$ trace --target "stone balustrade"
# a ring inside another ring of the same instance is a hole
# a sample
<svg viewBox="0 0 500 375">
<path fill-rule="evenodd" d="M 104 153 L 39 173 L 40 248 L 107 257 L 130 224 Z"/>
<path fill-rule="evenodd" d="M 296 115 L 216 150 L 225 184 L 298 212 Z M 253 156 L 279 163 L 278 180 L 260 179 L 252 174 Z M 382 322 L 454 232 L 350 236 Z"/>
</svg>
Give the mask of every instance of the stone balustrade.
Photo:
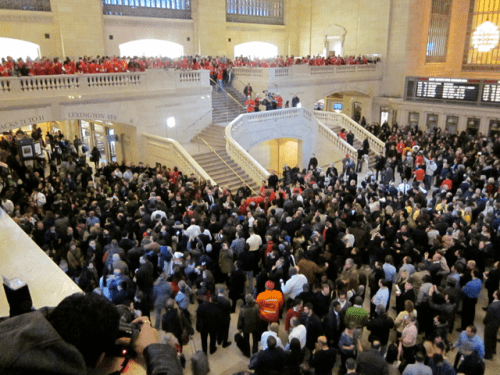
<svg viewBox="0 0 500 375">
<path fill-rule="evenodd" d="M 370 149 L 374 151 L 376 154 L 383 155 L 385 154 L 385 143 L 377 137 L 357 123 L 351 119 L 346 115 L 341 113 L 320 111 L 314 111 L 314 114 L 318 120 L 322 121 L 327 126 L 331 124 L 339 126 L 346 129 L 348 131 L 352 131 L 355 137 L 362 141 L 367 138 L 370 145 Z"/>
<path fill-rule="evenodd" d="M 15 77 L 0 77 L 0 100 L 41 97 L 64 96 L 78 98 L 84 95 L 100 93 L 119 94 L 123 92 L 146 92 L 169 89 L 182 89 L 196 87 L 209 87 L 209 72 L 205 70 L 188 71 L 160 70 L 151 69 L 144 72 L 90 74 L 62 75 Z"/>
<path fill-rule="evenodd" d="M 225 130 L 227 152 L 250 176 L 258 184 L 270 175 L 246 150 L 267 140 L 286 137 L 302 140 L 302 160 L 299 160 L 299 164 L 306 165 L 313 152 L 320 153 L 331 162 L 339 162 L 345 154 L 356 155 L 356 149 L 343 140 L 331 130 L 310 111 L 303 108 L 286 109 L 262 112 L 241 115 L 228 125 Z"/>
<path fill-rule="evenodd" d="M 370 64 L 366 65 L 335 65 L 319 66 L 297 65 L 279 68 L 257 68 L 237 67 L 233 68 L 233 73 L 240 79 L 245 80 L 254 78 L 270 82 L 297 79 L 303 79 L 307 76 L 314 78 L 319 75 L 332 77 L 331 76 L 340 77 L 355 74 L 364 76 L 377 75 L 382 75 L 382 64 Z"/>
<path fill-rule="evenodd" d="M 185 174 L 190 175 L 192 172 L 199 180 L 202 179 L 213 185 L 216 183 L 205 171 L 177 141 L 172 139 L 144 133 L 143 136 L 143 144 L 145 152 L 149 165 L 152 166 L 158 163 L 172 168 L 176 166 Z"/>
</svg>

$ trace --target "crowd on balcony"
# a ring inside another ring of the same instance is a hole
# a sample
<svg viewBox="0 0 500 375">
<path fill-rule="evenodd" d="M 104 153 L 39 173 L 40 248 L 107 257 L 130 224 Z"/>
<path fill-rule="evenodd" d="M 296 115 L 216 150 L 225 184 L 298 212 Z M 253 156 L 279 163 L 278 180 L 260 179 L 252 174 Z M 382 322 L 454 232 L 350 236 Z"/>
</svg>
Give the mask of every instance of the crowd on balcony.
<svg viewBox="0 0 500 375">
<path fill-rule="evenodd" d="M 202 349 L 208 356 L 219 350 L 232 350 L 251 357 L 249 366 L 257 374 L 299 374 L 303 373 L 330 374 L 337 365 L 340 373 L 381 374 L 484 374 L 485 362 L 496 354 L 497 332 L 500 325 L 500 252 L 499 157 L 498 142 L 482 137 L 470 138 L 435 132 L 429 135 L 397 129 L 390 139 L 378 178 L 370 174 L 362 181 L 349 154 L 340 173 L 332 163 L 326 171 L 318 167 L 318 159 L 312 158 L 306 170 L 285 166 L 281 180 L 273 171 L 256 197 L 244 183 L 236 192 L 201 181 L 170 166 L 151 167 L 142 163 L 100 164 L 98 149 L 89 154 L 98 167 L 94 172 L 78 137 L 71 141 L 62 134 L 44 136 L 35 128 L 31 136 L 35 142 L 42 142 L 45 151 L 40 159 L 25 160 L 19 151 L 26 134 L 6 134 L 0 145 L 1 206 L 49 257 L 87 293 L 99 293 L 117 305 L 129 306 L 134 313 L 154 320 L 154 327 L 172 333 L 170 340 L 182 359 L 182 347 L 196 330 L 201 335 Z M 237 319 L 237 345 L 230 342 L 229 328 L 231 319 Z M 483 322 L 475 314 L 480 306 L 488 310 Z M 402 181 L 395 185 L 394 171 L 401 166 Z M 487 303 L 477 305 L 481 293 L 487 294 Z M 432 185 L 425 189 L 419 170 L 424 170 L 424 179 Z M 476 327 L 484 324 L 484 336 L 480 338 Z"/>
<path fill-rule="evenodd" d="M 26 61 L 22 58 L 15 59 L 10 56 L 2 59 L 0 66 L 0 77 L 19 76 L 28 76 L 74 74 L 119 73 L 132 72 L 143 72 L 149 69 L 210 70 L 213 77 L 220 71 L 225 71 L 230 67 L 259 67 L 263 68 L 276 67 L 284 67 L 299 64 L 305 64 L 314 66 L 335 65 L 351 65 L 375 63 L 378 59 L 373 59 L 362 56 L 337 57 L 333 56 L 326 58 L 319 56 L 308 56 L 304 58 L 296 58 L 292 56 L 280 56 L 268 59 L 254 59 L 238 57 L 233 61 L 224 57 L 215 57 L 187 56 L 177 59 L 153 57 L 116 57 L 100 56 L 92 57 L 86 56 L 75 59 L 67 58 L 63 61 L 58 58 L 49 58 L 45 57 L 33 59 L 27 57 Z"/>
</svg>

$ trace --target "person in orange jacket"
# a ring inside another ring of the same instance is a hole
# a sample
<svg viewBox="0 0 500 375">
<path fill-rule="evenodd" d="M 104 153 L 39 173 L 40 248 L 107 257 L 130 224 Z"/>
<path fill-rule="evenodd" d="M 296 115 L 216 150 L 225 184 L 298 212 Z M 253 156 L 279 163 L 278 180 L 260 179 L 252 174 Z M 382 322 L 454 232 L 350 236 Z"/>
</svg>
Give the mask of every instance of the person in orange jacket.
<svg viewBox="0 0 500 375">
<path fill-rule="evenodd" d="M 274 289 L 275 283 L 269 280 L 265 284 L 265 291 L 261 292 L 257 297 L 256 302 L 259 307 L 259 315 L 261 322 L 260 332 L 266 331 L 269 323 L 279 322 L 280 312 L 283 308 L 284 304 L 284 300 L 282 292 Z"/>
</svg>

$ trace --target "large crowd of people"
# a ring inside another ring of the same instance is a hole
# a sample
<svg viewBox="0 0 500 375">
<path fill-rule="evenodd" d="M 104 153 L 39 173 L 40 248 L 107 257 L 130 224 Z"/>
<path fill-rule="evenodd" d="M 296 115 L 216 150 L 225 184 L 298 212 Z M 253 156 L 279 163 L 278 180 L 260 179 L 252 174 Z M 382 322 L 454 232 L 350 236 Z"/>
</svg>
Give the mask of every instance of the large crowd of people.
<svg viewBox="0 0 500 375">
<path fill-rule="evenodd" d="M 164 57 L 150 57 L 84 56 L 77 59 L 66 58 L 65 60 L 44 57 L 32 59 L 28 56 L 26 59 L 20 58 L 15 59 L 10 56 L 3 58 L 0 64 L 0 77 L 17 76 L 30 76 L 72 74 L 124 73 L 129 72 L 143 72 L 148 69 L 209 70 L 213 76 L 219 71 L 225 71 L 230 67 L 258 67 L 262 68 L 281 67 L 303 64 L 315 66 L 334 65 L 351 65 L 375 63 L 379 60 L 360 56 L 348 56 L 344 57 L 336 56 L 330 56 L 326 58 L 321 56 L 308 56 L 304 57 L 286 56 L 278 56 L 274 58 L 265 59 L 237 57 L 233 61 L 225 57 L 204 57 L 196 55 L 173 59 Z"/>
<path fill-rule="evenodd" d="M 229 335 L 230 319 L 237 319 L 236 345 L 249 360 L 249 368 L 260 374 L 330 374 L 337 366 L 339 374 L 484 374 L 485 362 L 496 354 L 497 332 L 500 325 L 500 267 L 499 140 L 434 131 L 429 134 L 413 129 L 383 126 L 387 152 L 377 160 L 377 175 L 368 170 L 363 180 L 353 162 L 338 172 L 333 163 L 324 172 L 314 157 L 307 169 L 285 167 L 281 179 L 273 172 L 255 197 L 244 183 L 236 192 L 202 181 L 173 167 L 128 163 L 100 165 L 96 154 L 96 170 L 91 168 L 78 138 L 70 142 L 63 134 L 42 136 L 36 127 L 30 137 L 43 143 L 47 151 L 41 159 L 25 161 L 19 151 L 19 143 L 26 134 L 6 134 L 0 144 L 1 206 L 50 257 L 87 293 L 99 293 L 117 305 L 127 305 L 136 316 L 151 317 L 156 327 L 172 334 L 170 338 L 179 355 L 195 330 L 201 335 L 202 349 L 208 356 L 233 344 Z M 488 305 L 476 306 L 483 288 L 487 290 Z M 474 317 L 480 306 L 487 310 L 483 323 Z M 485 324 L 484 337 L 477 335 L 477 325 Z M 286 341 L 278 335 L 280 323 L 284 325 Z M 461 333 L 455 343 L 450 339 L 455 328 Z M 362 346 L 368 339 L 371 349 Z"/>
</svg>

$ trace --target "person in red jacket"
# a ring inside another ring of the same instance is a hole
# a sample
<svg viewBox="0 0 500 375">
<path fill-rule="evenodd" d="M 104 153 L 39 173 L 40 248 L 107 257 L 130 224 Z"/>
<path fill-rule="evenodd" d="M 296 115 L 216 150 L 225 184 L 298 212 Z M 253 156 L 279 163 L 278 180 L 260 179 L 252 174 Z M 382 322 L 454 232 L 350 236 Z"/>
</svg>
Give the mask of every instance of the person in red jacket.
<svg viewBox="0 0 500 375">
<path fill-rule="evenodd" d="M 248 113 L 254 112 L 255 108 L 255 104 L 256 104 L 254 100 L 253 101 L 249 95 L 245 103 L 247 110 Z"/>
<path fill-rule="evenodd" d="M 419 182 L 423 182 L 425 174 L 425 169 L 420 166 L 416 166 L 416 170 L 414 171 L 415 179 L 415 180 Z"/>
<path fill-rule="evenodd" d="M 277 105 L 277 109 L 282 109 L 283 105 L 283 98 L 279 95 L 281 94 L 277 93 L 274 98 L 274 101 L 275 99 Z"/>
</svg>

